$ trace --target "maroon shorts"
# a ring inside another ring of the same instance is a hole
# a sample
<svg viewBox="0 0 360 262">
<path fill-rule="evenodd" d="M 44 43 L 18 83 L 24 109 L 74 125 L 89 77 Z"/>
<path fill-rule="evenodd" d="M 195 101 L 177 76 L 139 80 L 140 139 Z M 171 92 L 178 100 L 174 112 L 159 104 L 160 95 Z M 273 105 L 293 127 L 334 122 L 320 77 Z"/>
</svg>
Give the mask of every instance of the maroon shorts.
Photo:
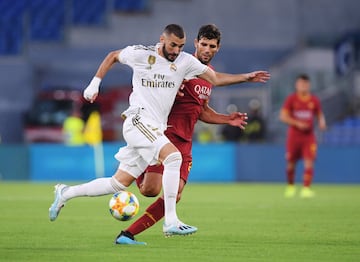
<svg viewBox="0 0 360 262">
<path fill-rule="evenodd" d="M 315 160 L 317 153 L 317 147 L 316 140 L 314 135 L 308 135 L 304 136 L 290 136 L 287 138 L 286 147 L 286 160 L 291 161 L 296 161 L 300 159 L 306 159 Z"/>
<path fill-rule="evenodd" d="M 192 161 L 187 161 L 183 159 L 180 169 L 180 178 L 187 182 L 190 170 L 192 166 Z M 152 166 L 148 166 L 145 172 L 151 172 L 163 174 L 163 165 L 156 165 Z"/>
<path fill-rule="evenodd" d="M 166 134 L 169 139 L 178 149 L 181 152 L 182 156 L 182 163 L 180 169 L 180 178 L 187 182 L 188 178 L 192 165 L 192 157 L 191 153 L 192 147 L 192 142 L 190 141 L 185 141 L 174 134 L 173 134 L 169 132 Z M 152 166 L 148 166 L 145 172 L 152 172 L 156 173 L 163 174 L 163 165 L 154 165 Z M 144 172 L 136 181 L 137 185 L 139 186 L 142 182 L 144 178 Z"/>
</svg>

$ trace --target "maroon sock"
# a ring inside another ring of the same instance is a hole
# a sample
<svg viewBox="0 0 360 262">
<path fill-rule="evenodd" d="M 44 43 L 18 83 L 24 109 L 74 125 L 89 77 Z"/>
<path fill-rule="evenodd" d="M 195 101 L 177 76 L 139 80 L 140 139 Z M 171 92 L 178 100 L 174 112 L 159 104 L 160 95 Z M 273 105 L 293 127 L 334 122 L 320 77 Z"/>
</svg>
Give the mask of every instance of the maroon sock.
<svg viewBox="0 0 360 262">
<path fill-rule="evenodd" d="M 313 168 L 307 168 L 304 170 L 303 183 L 304 187 L 310 187 L 311 183 L 312 183 L 313 175 Z"/>
<path fill-rule="evenodd" d="M 290 185 L 294 185 L 295 181 L 295 169 L 291 168 L 287 168 L 286 170 L 287 182 Z"/>
<path fill-rule="evenodd" d="M 157 222 L 163 218 L 165 210 L 164 207 L 164 201 L 162 198 L 158 198 L 156 201 L 147 208 L 144 214 L 128 227 L 125 231 L 129 232 L 133 235 L 136 235 L 142 232 L 148 228 L 152 226 Z"/>
</svg>

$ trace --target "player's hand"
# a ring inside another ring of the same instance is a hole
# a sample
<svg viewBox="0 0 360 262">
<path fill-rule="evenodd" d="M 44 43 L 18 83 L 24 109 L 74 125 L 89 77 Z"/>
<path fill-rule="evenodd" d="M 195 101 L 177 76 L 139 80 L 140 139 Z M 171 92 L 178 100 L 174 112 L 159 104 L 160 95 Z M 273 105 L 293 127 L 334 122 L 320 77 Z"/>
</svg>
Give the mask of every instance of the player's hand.
<svg viewBox="0 0 360 262">
<path fill-rule="evenodd" d="M 250 82 L 255 82 L 266 83 L 270 78 L 270 73 L 266 71 L 253 71 L 255 72 L 248 73 L 247 76 L 247 81 Z"/>
<path fill-rule="evenodd" d="M 319 124 L 319 128 L 321 131 L 325 131 L 327 128 L 327 127 L 326 123 L 324 119 L 320 119 Z"/>
<path fill-rule="evenodd" d="M 182 91 L 185 87 L 185 86 L 188 81 L 189 80 L 186 80 L 184 79 L 177 93 L 177 96 L 183 97 L 184 96 L 184 92 Z"/>
<path fill-rule="evenodd" d="M 101 79 L 97 77 L 94 77 L 90 83 L 86 88 L 83 93 L 83 97 L 88 101 L 91 103 L 93 103 L 96 99 L 98 95 L 99 91 L 99 87 L 100 85 Z"/>
<path fill-rule="evenodd" d="M 230 119 L 228 124 L 232 126 L 236 126 L 243 130 L 245 129 L 245 127 L 247 124 L 246 120 L 248 119 L 247 113 L 234 112 L 229 115 Z"/>
<path fill-rule="evenodd" d="M 327 127 L 325 123 L 320 123 L 319 128 L 321 131 L 326 131 Z"/>
<path fill-rule="evenodd" d="M 300 121 L 297 121 L 295 124 L 295 126 L 299 129 L 304 131 L 309 129 L 310 127 L 310 125 L 308 123 Z"/>
</svg>

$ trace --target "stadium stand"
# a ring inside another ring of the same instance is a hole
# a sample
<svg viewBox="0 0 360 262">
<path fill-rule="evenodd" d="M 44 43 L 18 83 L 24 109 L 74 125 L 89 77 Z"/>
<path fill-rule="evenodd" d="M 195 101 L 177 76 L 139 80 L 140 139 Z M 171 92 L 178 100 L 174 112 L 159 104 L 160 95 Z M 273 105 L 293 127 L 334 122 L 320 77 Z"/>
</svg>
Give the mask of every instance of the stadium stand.
<svg viewBox="0 0 360 262">
<path fill-rule="evenodd" d="M 60 41 L 64 38 L 65 22 L 65 0 L 34 0 L 29 3 L 30 21 L 30 40 L 53 41 Z"/>
<path fill-rule="evenodd" d="M 90 25 L 99 26 L 104 25 L 106 21 L 106 17 L 107 1 L 105 0 L 95 0 L 91 1 L 83 0 L 78 0 L 76 1 L 72 1 L 72 21 L 73 25 L 92 26 Z"/>
<path fill-rule="evenodd" d="M 329 130 L 325 132 L 322 137 L 322 141 L 324 144 L 337 145 L 360 145 L 360 117 L 347 117 L 343 120 L 338 122 L 331 126 Z"/>
<path fill-rule="evenodd" d="M 137 1 L 131 0 L 114 0 L 114 9 L 115 11 L 134 12 L 139 12 L 146 11 L 149 7 L 149 1 L 147 0 L 135 0 Z"/>
<path fill-rule="evenodd" d="M 274 64 L 283 64 L 284 60 L 307 47 L 310 37 L 317 37 L 312 42 L 330 38 L 323 46 L 332 52 L 329 44 L 347 31 L 354 30 L 359 17 L 356 11 L 358 0 L 344 0 L 341 4 L 329 6 L 329 13 L 336 14 L 338 19 L 334 21 L 333 16 L 323 16 L 323 5 L 319 2 L 307 1 L 299 7 L 294 1 L 269 0 L 266 5 L 258 1 L 234 0 L 230 9 L 226 4 L 202 0 L 194 1 L 174 0 L 170 1 L 156 0 L 30 0 L 0 0 L 0 67 L 5 77 L 11 71 L 24 78 L 3 78 L 0 116 L 6 115 L 13 109 L 10 105 L 16 89 L 27 90 L 30 96 L 22 99 L 22 106 L 13 118 L 20 124 L 22 111 L 26 111 L 30 101 L 37 91 L 50 85 L 58 85 L 83 87 L 93 73 L 94 67 L 103 57 L 108 50 L 135 43 L 152 44 L 158 39 L 159 26 L 176 21 L 184 26 L 189 37 L 185 50 L 193 51 L 192 38 L 196 35 L 197 25 L 211 22 L 219 26 L 223 32 L 223 40 L 221 50 L 212 63 L 217 70 L 234 73 L 256 70 L 260 68 L 272 70 L 273 79 L 267 86 L 270 91 L 269 103 L 271 112 L 266 112 L 270 122 L 275 122 L 273 116 L 277 119 L 276 113 L 292 83 L 287 77 L 289 70 L 287 64 L 278 70 L 278 78 L 274 72 Z M 311 76 L 315 74 L 314 89 L 332 86 L 333 89 L 346 91 L 345 100 L 335 92 L 329 103 L 325 110 L 335 110 L 340 113 L 341 109 L 346 108 L 344 102 L 349 96 L 348 91 L 352 92 L 353 83 L 342 85 L 327 75 L 334 76 L 331 59 L 330 64 L 322 59 L 314 59 L 308 63 L 308 56 L 294 56 L 294 60 L 302 63 L 303 68 L 308 68 Z M 103 81 L 107 85 L 122 84 L 129 81 L 131 73 L 129 69 L 118 68 Z M 13 132 L 7 130 L 0 117 L 0 131 L 4 141 L 19 141 L 20 133 L 15 137 Z M 322 141 L 337 141 L 333 133 L 337 125 L 344 126 L 336 118 Z M 318 68 L 313 69 L 308 67 L 313 61 L 328 65 L 325 74 Z M 282 133 L 275 130 L 274 134 L 280 137 Z M 286 12 L 278 11 L 281 4 Z M 148 26 L 150 30 L 143 30 L 142 25 Z M 264 21 L 269 21 L 265 30 Z M 352 79 L 346 74 L 343 78 Z M 298 16 L 303 19 L 293 19 Z M 119 81 L 118 73 L 122 75 Z M 9 69 L 9 60 L 12 65 Z"/>
<path fill-rule="evenodd" d="M 15 55 L 21 53 L 23 49 L 23 45 L 24 31 L 23 29 L 24 25 L 24 13 L 26 6 L 26 0 L 19 0 L 17 1 L 0 1 L 0 55 Z"/>
<path fill-rule="evenodd" d="M 100 0 L 94 0 L 90 1 L 84 0 L 74 0 L 70 1 L 62 0 L 34 0 L 30 1 L 24 0 L 19 0 L 15 1 L 9 0 L 2 0 L 0 3 L 0 55 L 21 55 L 27 42 L 35 41 L 42 42 L 60 42 L 64 41 L 66 30 L 73 26 L 102 26 L 106 24 L 106 20 L 109 15 L 107 10 L 114 12 L 120 11 L 123 12 L 143 12 L 149 9 L 149 0 L 116 0 L 112 1 Z"/>
</svg>

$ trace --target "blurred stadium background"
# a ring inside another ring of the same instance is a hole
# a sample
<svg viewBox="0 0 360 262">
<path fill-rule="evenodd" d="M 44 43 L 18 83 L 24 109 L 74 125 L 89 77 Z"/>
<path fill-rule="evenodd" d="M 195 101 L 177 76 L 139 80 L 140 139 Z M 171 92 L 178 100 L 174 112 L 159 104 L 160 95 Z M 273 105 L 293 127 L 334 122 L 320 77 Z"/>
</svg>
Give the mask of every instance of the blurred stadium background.
<svg viewBox="0 0 360 262">
<path fill-rule="evenodd" d="M 360 181 L 356 172 L 360 167 L 358 159 L 360 155 L 360 3 L 356 0 L 333 1 L 321 0 L 225 0 L 220 2 L 213 0 L 0 0 L 0 74 L 1 78 L 0 115 L 0 177 L 6 180 L 83 180 L 94 178 L 91 148 L 86 146 L 79 148 L 68 148 L 60 144 L 50 143 L 33 143 L 25 131 L 29 124 L 29 115 L 38 101 L 38 96 L 48 91 L 73 90 L 82 91 L 94 74 L 97 67 L 108 52 L 132 44 L 155 44 L 165 24 L 174 23 L 182 24 L 187 33 L 186 51 L 193 52 L 192 42 L 200 26 L 209 23 L 215 23 L 222 32 L 222 48 L 212 63 L 218 71 L 235 73 L 262 69 L 269 70 L 272 75 L 271 81 L 265 85 L 242 85 L 213 90 L 211 104 L 217 111 L 225 113 L 229 105 L 234 105 L 241 111 L 250 112 L 250 101 L 260 101 L 261 115 L 266 123 L 266 137 L 259 142 L 243 141 L 226 144 L 221 134 L 221 126 L 198 125 L 195 136 L 193 181 L 217 181 L 219 169 L 225 176 L 219 181 L 284 181 L 284 139 L 286 126 L 279 122 L 278 113 L 285 96 L 293 91 L 293 79 L 299 73 L 308 73 L 311 77 L 313 90 L 321 99 L 329 127 L 326 132 L 317 134 L 320 145 L 319 157 L 316 169 L 315 182 L 355 183 Z M 121 142 L 121 122 L 116 117 L 125 106 L 132 72 L 124 66 L 116 66 L 103 80 L 103 90 L 116 100 L 111 102 L 113 107 L 103 117 L 103 128 L 111 122 L 112 135 L 104 145 L 106 175 L 111 175 L 116 164 L 112 156 Z M 43 115 L 44 111 L 37 111 L 37 115 L 44 125 L 59 125 L 70 111 L 65 105 L 65 110 L 49 115 Z M 121 93 L 112 94 L 114 89 Z"/>
</svg>

